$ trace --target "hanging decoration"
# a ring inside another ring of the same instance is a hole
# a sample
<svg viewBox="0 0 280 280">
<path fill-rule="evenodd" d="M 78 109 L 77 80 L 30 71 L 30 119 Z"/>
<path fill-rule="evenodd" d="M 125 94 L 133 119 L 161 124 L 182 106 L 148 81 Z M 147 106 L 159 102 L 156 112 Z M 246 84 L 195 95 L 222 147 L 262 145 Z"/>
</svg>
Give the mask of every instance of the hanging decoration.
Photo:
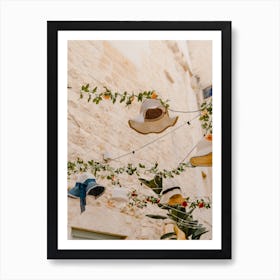
<svg viewBox="0 0 280 280">
<path fill-rule="evenodd" d="M 142 175 L 150 174 L 157 175 L 164 178 L 172 178 L 177 175 L 179 175 L 187 169 L 185 168 L 193 168 L 190 163 L 180 163 L 176 168 L 169 170 L 164 169 L 160 170 L 157 162 L 153 165 L 148 168 L 143 163 L 138 163 L 138 165 L 134 165 L 130 163 L 121 167 L 116 168 L 112 167 L 109 163 L 101 163 L 97 161 L 92 160 L 88 161 L 84 161 L 79 158 L 75 161 L 68 161 L 68 176 L 75 174 L 86 172 L 90 172 L 97 178 L 106 179 L 110 181 L 114 185 L 118 185 L 119 181 L 115 178 L 121 174 L 136 175 L 138 178 Z"/>
<path fill-rule="evenodd" d="M 72 198 L 80 198 L 80 204 L 81 212 L 85 212 L 86 200 L 86 196 L 89 195 L 93 196 L 97 198 L 102 195 L 105 191 L 105 187 L 98 184 L 95 179 L 89 176 L 85 176 L 89 178 L 85 179 L 84 177 L 85 177 L 83 173 L 78 179 L 74 187 L 68 190 L 68 196 Z"/>
<path fill-rule="evenodd" d="M 91 90 L 88 84 L 81 86 L 80 95 L 80 99 L 83 99 L 86 95 L 88 103 L 89 102 L 93 102 L 91 103 L 99 104 L 101 101 L 106 100 L 111 101 L 114 105 L 117 101 L 120 103 L 124 103 L 127 107 L 135 101 L 141 102 L 145 100 L 146 99 L 158 99 L 162 105 L 166 108 L 168 108 L 169 107 L 168 100 L 165 100 L 165 101 L 160 98 L 158 98 L 158 95 L 154 90 L 150 91 L 146 91 L 137 93 L 137 94 L 125 92 L 121 93 L 117 92 L 113 92 L 113 91 L 104 86 L 104 90 L 99 93 L 97 92 L 98 88 L 99 87 L 95 87 Z"/>
<path fill-rule="evenodd" d="M 128 190 L 126 188 L 120 187 L 115 186 L 112 191 L 112 195 L 111 199 L 119 202 L 128 202 L 129 198 L 128 197 Z"/>
<path fill-rule="evenodd" d="M 135 206 L 139 208 L 145 208 L 149 203 L 157 205 L 161 209 L 167 211 L 166 215 L 147 214 L 147 217 L 155 219 L 169 220 L 175 224 L 173 232 L 165 233 L 160 239 L 178 239 L 183 240 L 194 239 L 198 239 L 208 231 L 204 226 L 194 219 L 192 213 L 197 208 L 210 208 L 210 203 L 200 199 L 191 202 L 189 197 L 184 198 L 180 186 L 168 184 L 163 185 L 163 178 L 171 178 L 184 172 L 187 168 L 191 168 L 199 166 L 212 166 L 212 95 L 203 102 L 198 110 L 189 111 L 177 110 L 169 108 L 168 100 L 162 100 L 155 91 L 146 91 L 135 94 L 113 92 L 105 86 L 104 91 L 97 93 L 98 87 L 90 89 L 89 84 L 81 86 L 80 99 L 87 97 L 87 101 L 97 104 L 104 100 L 111 101 L 114 105 L 117 101 L 123 103 L 127 106 L 131 105 L 135 100 L 142 103 L 139 116 L 133 120 L 129 120 L 129 126 L 136 131 L 143 134 L 154 133 L 159 133 L 176 124 L 178 117 L 169 118 L 168 110 L 179 113 L 193 113 L 198 112 L 198 115 L 165 134 L 150 142 L 145 144 L 137 149 L 131 151 L 114 158 L 111 156 L 104 155 L 104 163 L 94 160 L 84 161 L 79 158 L 75 161 L 68 161 L 68 176 L 76 173 L 91 172 L 96 178 L 109 179 L 114 186 L 112 193 L 112 199 L 123 202 L 127 202 L 129 206 Z M 191 125 L 191 121 L 199 117 L 205 137 L 194 146 L 176 168 L 169 170 L 164 169 L 160 171 L 157 162 L 153 165 L 149 167 L 142 163 L 135 165 L 129 163 L 121 167 L 115 168 L 108 163 L 117 160 L 128 155 L 132 154 L 156 142 L 160 139 L 182 127 Z M 150 188 L 156 194 L 153 196 L 141 196 L 134 190 L 130 193 L 121 187 L 118 176 L 124 173 L 138 176 L 140 183 Z M 85 196 L 92 193 L 87 191 L 88 182 L 85 181 L 75 185 L 77 197 L 81 198 L 81 212 L 85 204 Z M 152 180 L 147 180 L 139 176 L 153 174 Z M 194 150 L 196 148 L 196 155 L 190 158 L 187 163 L 186 160 Z"/>
<path fill-rule="evenodd" d="M 159 196 L 155 191 L 155 193 L 160 200 L 156 203 L 160 209 L 166 210 L 167 212 L 166 216 L 161 215 L 149 214 L 146 215 L 147 217 L 155 219 L 161 219 L 166 221 L 168 219 L 176 223 L 176 228 L 173 233 L 164 234 L 161 239 L 171 238 L 171 235 L 180 236 L 180 239 L 199 239 L 204 234 L 208 232 L 206 228 L 196 220 L 193 217 L 192 212 L 197 208 L 203 208 L 210 209 L 210 203 L 206 203 L 203 199 L 195 201 L 190 203 L 189 197 L 185 199 L 176 201 L 176 204 L 175 199 L 171 205 L 168 203 L 173 196 L 180 195 L 181 197 L 181 192 L 175 194 L 171 193 L 173 190 L 180 191 L 180 187 L 174 187 L 172 188 L 166 188 Z M 162 199 L 164 195 L 170 193 L 171 196 L 167 196 L 166 199 Z M 159 188 L 163 189 L 162 183 Z M 150 184 L 148 182 L 147 186 L 150 188 Z M 185 209 L 189 208 L 188 211 Z"/>
<path fill-rule="evenodd" d="M 129 126 L 133 129 L 139 133 L 143 134 L 156 133 L 160 133 L 170 127 L 175 125 L 178 119 L 178 116 L 171 118 L 169 116 L 167 108 L 161 104 L 160 100 L 156 99 L 147 99 L 141 104 L 140 115 L 136 119 L 128 121 Z"/>
<path fill-rule="evenodd" d="M 209 97 L 206 101 L 202 103 L 200 107 L 201 111 L 201 115 L 199 119 L 201 122 L 201 126 L 204 131 L 204 135 L 209 134 L 207 133 L 212 134 L 212 97 Z"/>
<path fill-rule="evenodd" d="M 196 150 L 197 148 L 196 156 L 192 157 L 190 160 L 191 165 L 195 167 L 199 166 L 206 167 L 212 166 L 212 134 L 208 134 L 210 135 L 206 135 L 202 140 L 201 139 L 197 145 Z"/>
</svg>

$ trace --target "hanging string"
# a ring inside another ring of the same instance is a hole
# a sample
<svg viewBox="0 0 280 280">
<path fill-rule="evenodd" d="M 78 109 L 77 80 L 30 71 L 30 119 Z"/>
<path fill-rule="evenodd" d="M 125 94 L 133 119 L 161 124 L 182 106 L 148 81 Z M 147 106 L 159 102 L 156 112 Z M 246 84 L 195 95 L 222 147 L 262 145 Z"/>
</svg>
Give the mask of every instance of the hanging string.
<svg viewBox="0 0 280 280">
<path fill-rule="evenodd" d="M 182 127 L 186 125 L 190 125 L 191 121 L 192 121 L 200 116 L 200 115 L 201 114 L 197 115 L 191 119 L 182 123 L 181 125 L 172 130 L 171 130 L 165 134 L 159 137 L 158 137 L 151 141 L 138 148 L 131 151 L 123 154 L 115 158 L 111 159 L 111 161 L 115 161 L 119 159 L 129 155 L 131 154 L 135 154 L 135 152 L 137 152 L 150 145 L 161 139 L 170 134 L 174 132 Z"/>
<path fill-rule="evenodd" d="M 199 143 L 204 137 L 204 135 L 192 148 L 187 154 L 184 158 L 179 164 L 184 162 L 189 156 L 197 146 Z"/>
<path fill-rule="evenodd" d="M 201 227 L 199 226 L 195 226 L 195 223 L 191 222 L 186 222 L 186 220 L 180 218 L 170 213 L 169 214 L 169 215 L 175 218 L 180 221 L 180 223 L 189 227 L 190 228 L 197 229 Z M 185 212 L 184 214 L 186 214 Z"/>
<path fill-rule="evenodd" d="M 201 109 L 190 111 L 175 110 L 168 108 L 168 110 L 173 112 L 180 113 L 191 113 L 200 112 L 203 110 Z"/>
</svg>

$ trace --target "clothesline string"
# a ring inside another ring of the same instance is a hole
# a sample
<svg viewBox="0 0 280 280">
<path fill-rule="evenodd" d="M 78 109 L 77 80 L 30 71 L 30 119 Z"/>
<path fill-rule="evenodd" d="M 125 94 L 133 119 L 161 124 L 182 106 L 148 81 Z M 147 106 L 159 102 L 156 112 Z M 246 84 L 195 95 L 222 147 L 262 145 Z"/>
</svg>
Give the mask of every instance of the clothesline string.
<svg viewBox="0 0 280 280">
<path fill-rule="evenodd" d="M 189 123 L 200 116 L 200 115 L 201 114 L 197 115 L 191 119 L 182 123 L 181 125 L 172 130 L 171 130 L 165 134 L 147 143 L 140 147 L 129 152 L 123 154 L 115 158 L 111 159 L 111 161 L 114 161 L 121 158 L 130 155 L 128 154 L 133 154 L 152 144 L 168 135 L 174 132 L 180 128 L 186 125 L 187 124 L 191 124 Z"/>
<path fill-rule="evenodd" d="M 201 137 L 200 141 L 197 142 L 187 154 L 184 158 L 179 164 L 183 163 L 189 156 L 197 146 L 199 143 L 204 137 L 205 136 Z"/>
<path fill-rule="evenodd" d="M 200 112 L 203 110 L 201 109 L 190 111 L 176 110 L 169 108 L 168 108 L 168 110 L 173 112 L 180 113 L 193 113 Z"/>
</svg>

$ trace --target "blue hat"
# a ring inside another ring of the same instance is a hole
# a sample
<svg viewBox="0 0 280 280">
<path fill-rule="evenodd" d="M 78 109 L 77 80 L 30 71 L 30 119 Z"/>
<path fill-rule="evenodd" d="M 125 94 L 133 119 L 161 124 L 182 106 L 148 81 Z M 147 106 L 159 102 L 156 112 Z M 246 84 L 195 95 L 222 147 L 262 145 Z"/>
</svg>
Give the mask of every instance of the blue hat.
<svg viewBox="0 0 280 280">
<path fill-rule="evenodd" d="M 72 198 L 80 198 L 80 202 L 81 212 L 85 211 L 86 199 L 86 195 L 92 195 L 96 198 L 100 196 L 104 193 L 105 189 L 105 187 L 98 184 L 97 184 L 95 179 L 93 178 L 87 178 L 83 183 L 79 182 L 76 182 L 75 186 L 71 189 L 68 192 L 68 196 Z"/>
</svg>

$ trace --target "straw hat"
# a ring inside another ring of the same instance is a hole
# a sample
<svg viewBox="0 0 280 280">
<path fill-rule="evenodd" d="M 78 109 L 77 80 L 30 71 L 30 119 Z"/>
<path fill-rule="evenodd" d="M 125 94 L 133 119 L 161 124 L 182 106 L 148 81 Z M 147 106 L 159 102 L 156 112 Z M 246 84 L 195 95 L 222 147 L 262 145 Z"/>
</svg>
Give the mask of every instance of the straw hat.
<svg viewBox="0 0 280 280">
<path fill-rule="evenodd" d="M 114 187 L 112 191 L 112 199 L 119 202 L 127 202 L 128 200 L 128 193 L 127 189 L 118 187 Z"/>
<path fill-rule="evenodd" d="M 198 144 L 196 149 L 197 151 L 196 156 L 191 158 L 189 162 L 193 165 L 191 166 L 203 166 L 207 167 L 212 166 L 212 141 L 208 141 L 207 139 L 203 138 Z"/>
<path fill-rule="evenodd" d="M 170 119 L 167 109 L 161 104 L 160 100 L 156 99 L 147 99 L 142 103 L 139 116 L 136 119 L 128 121 L 129 126 L 133 129 L 142 134 L 155 133 L 160 133 L 169 127 L 175 125 L 178 119 L 178 116 Z"/>
<path fill-rule="evenodd" d="M 160 203 L 164 204 L 173 205 L 180 204 L 185 200 L 182 195 L 181 188 L 178 186 L 176 186 L 176 183 L 170 180 L 168 181 L 166 181 L 163 187 L 162 191 L 161 195 L 162 194 L 160 201 Z"/>
</svg>

